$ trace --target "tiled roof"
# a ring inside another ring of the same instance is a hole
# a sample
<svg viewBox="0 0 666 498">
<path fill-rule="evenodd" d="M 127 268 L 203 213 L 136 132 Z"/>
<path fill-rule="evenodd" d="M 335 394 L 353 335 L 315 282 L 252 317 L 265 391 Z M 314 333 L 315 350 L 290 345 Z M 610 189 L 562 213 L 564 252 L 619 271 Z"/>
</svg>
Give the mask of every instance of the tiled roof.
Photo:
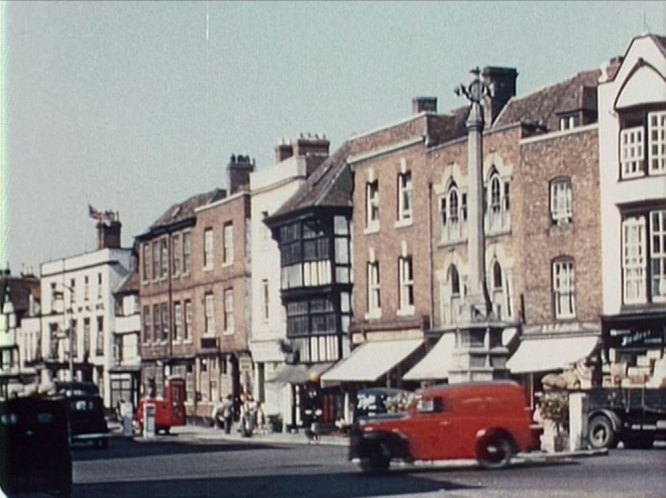
<svg viewBox="0 0 666 498">
<path fill-rule="evenodd" d="M 180 203 L 176 203 L 169 208 L 150 226 L 150 231 L 162 227 L 172 225 L 186 219 L 194 217 L 194 213 L 197 208 L 224 198 L 226 197 L 226 191 L 222 189 L 217 188 L 212 191 L 195 195 Z"/>
<path fill-rule="evenodd" d="M 350 151 L 349 142 L 345 142 L 333 155 L 328 157 L 306 181 L 270 218 L 276 217 L 305 208 L 326 206 L 333 207 L 350 207 L 352 186 L 351 176 L 349 172 L 345 173 L 347 169 L 345 161 Z"/>
<path fill-rule="evenodd" d="M 4 304 L 6 295 L 11 300 L 15 312 L 20 315 L 29 309 L 29 297 L 32 292 L 34 297 L 39 289 L 39 281 L 36 277 L 29 278 L 7 277 L 2 277 L 0 280 L 0 310 Z"/>
<path fill-rule="evenodd" d="M 559 126 L 558 113 L 581 109 L 596 108 L 596 98 L 592 98 L 592 95 L 596 96 L 596 89 L 601 70 L 592 70 L 581 72 L 567 80 L 547 87 L 523 97 L 515 97 L 510 100 L 498 117 L 493 126 L 495 128 L 520 122 L 542 124 L 549 130 L 556 130 Z"/>
<path fill-rule="evenodd" d="M 138 293 L 140 281 L 139 276 L 139 272 L 138 267 L 135 267 L 121 282 L 118 286 L 114 292 L 114 294 L 127 294 Z"/>
</svg>

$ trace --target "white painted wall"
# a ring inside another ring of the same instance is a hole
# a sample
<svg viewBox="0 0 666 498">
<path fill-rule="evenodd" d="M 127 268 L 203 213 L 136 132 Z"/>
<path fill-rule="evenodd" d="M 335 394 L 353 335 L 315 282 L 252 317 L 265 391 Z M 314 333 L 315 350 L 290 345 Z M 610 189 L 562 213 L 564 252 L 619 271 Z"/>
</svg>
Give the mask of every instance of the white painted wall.
<svg viewBox="0 0 666 498">
<path fill-rule="evenodd" d="M 103 366 L 104 373 L 100 388 L 103 393 L 105 405 L 110 406 L 110 382 L 108 372 L 113 360 L 113 336 L 115 313 L 115 306 L 113 292 L 128 273 L 130 267 L 131 249 L 103 249 L 96 251 L 41 264 L 41 291 L 42 313 L 41 327 L 42 339 L 42 353 L 45 359 L 49 356 L 50 350 L 49 332 L 51 324 L 56 324 L 59 330 L 64 331 L 66 322 L 77 321 L 77 362 L 83 361 L 84 327 L 84 319 L 90 319 L 91 340 L 89 361 L 94 367 Z M 104 321 L 103 336 L 103 356 L 97 356 L 97 319 L 101 315 Z M 69 361 L 65 351 L 68 347 L 67 341 L 64 337 L 59 353 L 60 361 Z M 55 284 L 56 292 L 64 292 L 64 301 L 67 313 L 63 315 L 63 300 L 54 298 L 51 284 Z M 75 298 L 72 304 L 72 293 L 69 289 L 73 278 L 75 282 Z M 85 294 L 85 276 L 89 280 L 87 300 Z M 98 286 L 98 277 L 101 273 L 102 285 Z M 94 375 L 93 380 L 100 381 Z"/>
<path fill-rule="evenodd" d="M 249 346 L 255 363 L 265 363 L 265 377 L 269 379 L 284 361 L 284 356 L 279 349 L 279 340 L 286 337 L 286 314 L 280 298 L 280 253 L 277 243 L 273 240 L 267 227 L 263 222 L 264 213 L 271 216 L 296 192 L 306 179 L 306 169 L 305 158 L 301 156 L 293 156 L 268 168 L 252 173 L 250 178 L 251 198 L 251 243 L 252 265 L 251 291 L 252 295 L 252 325 Z M 265 384 L 266 401 L 263 409 L 267 415 L 281 413 L 280 397 L 271 384 Z M 264 320 L 263 280 L 268 280 L 269 288 L 269 320 Z"/>
<path fill-rule="evenodd" d="M 663 78 L 666 77 L 666 57 L 651 37 L 644 36 L 634 39 L 614 80 L 606 83 L 603 75 L 598 90 L 599 122 L 600 195 L 602 238 L 602 261 L 603 315 L 618 314 L 621 308 L 622 298 L 621 225 L 620 211 L 615 204 L 666 198 L 666 176 L 650 176 L 619 182 L 619 120 L 613 109 L 616 100 L 623 87 L 627 88 L 622 94 L 621 102 L 623 106 L 653 102 L 657 99 L 666 100 L 666 84 L 658 79 L 653 71 L 637 70 L 632 75 L 632 70 L 640 57 L 659 71 Z"/>
</svg>

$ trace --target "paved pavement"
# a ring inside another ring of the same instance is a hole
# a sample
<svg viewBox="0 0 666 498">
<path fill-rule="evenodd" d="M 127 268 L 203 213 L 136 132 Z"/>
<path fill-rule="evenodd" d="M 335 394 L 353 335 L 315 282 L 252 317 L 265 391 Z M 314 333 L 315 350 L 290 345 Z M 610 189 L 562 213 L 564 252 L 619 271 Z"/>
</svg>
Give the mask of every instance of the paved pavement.
<svg viewBox="0 0 666 498">
<path fill-rule="evenodd" d="M 348 436 L 339 434 L 322 435 L 317 443 L 308 439 L 303 431 L 295 432 L 285 432 L 281 433 L 257 431 L 250 437 L 244 437 L 234 428 L 230 434 L 225 434 L 223 430 L 215 427 L 199 425 L 185 425 L 171 428 L 170 435 L 156 435 L 150 438 L 138 437 L 133 438 L 136 442 L 146 443 L 169 440 L 175 435 L 181 435 L 189 438 L 203 440 L 231 441 L 235 442 L 297 445 L 314 444 L 336 446 L 346 446 L 349 442 Z M 515 457 L 515 461 L 543 462 L 585 457 L 602 456 L 608 454 L 608 450 L 580 450 L 576 451 L 566 451 L 553 453 L 539 452 L 520 453 Z M 454 467 L 476 465 L 476 461 L 468 460 L 457 460 L 442 462 L 422 462 L 417 465 L 456 466 Z M 123 437 L 119 426 L 112 426 L 111 428 L 115 436 Z"/>
</svg>

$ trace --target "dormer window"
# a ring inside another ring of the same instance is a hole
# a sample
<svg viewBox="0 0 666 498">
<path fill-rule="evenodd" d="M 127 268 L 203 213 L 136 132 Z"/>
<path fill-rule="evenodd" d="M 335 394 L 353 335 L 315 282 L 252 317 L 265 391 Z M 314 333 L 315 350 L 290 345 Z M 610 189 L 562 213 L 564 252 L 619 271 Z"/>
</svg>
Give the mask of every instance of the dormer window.
<svg viewBox="0 0 666 498">
<path fill-rule="evenodd" d="M 580 126 L 581 124 L 580 116 L 578 114 L 569 115 L 560 117 L 560 122 L 559 120 L 560 127 L 560 131 L 569 130 Z"/>
</svg>

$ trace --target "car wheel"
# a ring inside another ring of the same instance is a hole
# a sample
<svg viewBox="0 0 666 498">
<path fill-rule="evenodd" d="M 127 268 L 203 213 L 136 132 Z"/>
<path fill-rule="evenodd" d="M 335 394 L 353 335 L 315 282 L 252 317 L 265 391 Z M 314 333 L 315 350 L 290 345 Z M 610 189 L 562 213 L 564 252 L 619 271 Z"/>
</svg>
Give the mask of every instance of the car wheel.
<svg viewBox="0 0 666 498">
<path fill-rule="evenodd" d="M 605 415 L 596 415 L 590 421 L 588 427 L 588 440 L 591 447 L 595 449 L 607 449 L 614 448 L 617 444 L 616 436 L 613 429 L 611 421 Z"/>
<path fill-rule="evenodd" d="M 376 443 L 369 446 L 364 457 L 360 459 L 360 468 L 365 473 L 382 473 L 388 471 L 390 464 L 390 454 L 388 449 L 383 443 Z"/>
<path fill-rule="evenodd" d="M 497 469 L 505 467 L 509 464 L 514 452 L 514 446 L 510 437 L 502 434 L 491 434 L 481 439 L 478 444 L 477 449 L 477 460 L 481 467 L 488 469 Z"/>
</svg>

